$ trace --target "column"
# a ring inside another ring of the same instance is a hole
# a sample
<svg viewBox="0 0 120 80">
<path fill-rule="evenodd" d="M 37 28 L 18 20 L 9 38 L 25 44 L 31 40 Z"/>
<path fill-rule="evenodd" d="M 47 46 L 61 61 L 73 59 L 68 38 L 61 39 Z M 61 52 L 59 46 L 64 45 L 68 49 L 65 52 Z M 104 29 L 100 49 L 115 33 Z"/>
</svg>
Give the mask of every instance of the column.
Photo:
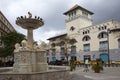
<svg viewBox="0 0 120 80">
<path fill-rule="evenodd" d="M 33 48 L 33 29 L 31 28 L 29 28 L 27 34 L 28 44 L 30 48 Z"/>
</svg>

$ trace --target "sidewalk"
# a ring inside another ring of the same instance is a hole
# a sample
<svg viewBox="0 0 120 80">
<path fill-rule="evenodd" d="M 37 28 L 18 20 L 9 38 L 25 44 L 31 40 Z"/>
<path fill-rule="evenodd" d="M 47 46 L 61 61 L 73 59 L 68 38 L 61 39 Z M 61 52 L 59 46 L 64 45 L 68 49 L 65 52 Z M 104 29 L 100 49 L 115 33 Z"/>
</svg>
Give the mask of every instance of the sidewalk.
<svg viewBox="0 0 120 80">
<path fill-rule="evenodd" d="M 77 67 L 75 71 L 69 73 L 72 74 L 76 74 L 80 76 L 84 76 L 82 77 L 88 78 L 94 80 L 120 80 L 120 67 L 104 67 L 104 71 L 103 71 L 100 73 L 94 73 L 91 69 L 91 67 L 89 67 L 89 71 L 87 72 L 83 72 L 84 68 L 82 67 Z"/>
</svg>

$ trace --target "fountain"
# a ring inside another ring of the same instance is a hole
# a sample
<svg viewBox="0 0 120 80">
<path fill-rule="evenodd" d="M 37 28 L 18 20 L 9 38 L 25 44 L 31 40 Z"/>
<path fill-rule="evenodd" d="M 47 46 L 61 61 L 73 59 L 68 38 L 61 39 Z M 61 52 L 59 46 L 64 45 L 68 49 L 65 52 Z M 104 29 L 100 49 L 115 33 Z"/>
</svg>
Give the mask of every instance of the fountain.
<svg viewBox="0 0 120 80">
<path fill-rule="evenodd" d="M 44 26 L 44 22 L 42 18 L 34 16 L 36 17 L 34 18 L 32 18 L 32 14 L 29 12 L 28 11 L 29 16 L 28 18 L 21 16 L 20 18 L 18 17 L 16 21 L 16 24 L 20 26 L 25 29 L 27 29 L 27 41 L 25 40 L 24 39 L 21 43 L 22 46 L 19 46 L 21 45 L 17 43 L 15 46 L 16 50 L 15 48 L 14 55 L 15 59 L 14 60 L 15 64 L 14 65 L 14 72 L 20 72 L 24 73 L 29 72 L 43 72 L 47 71 L 47 66 L 45 54 L 45 51 L 40 49 L 36 44 L 32 44 L 34 43 L 33 40 L 33 30 L 38 28 L 42 26 L 43 24 Z"/>
<path fill-rule="evenodd" d="M 70 80 L 69 69 L 68 71 L 66 67 L 61 70 L 49 70 L 49 68 L 47 63 L 46 56 L 44 48 L 40 48 L 35 42 L 34 44 L 33 37 L 33 30 L 38 28 L 44 25 L 44 22 L 42 18 L 35 16 L 35 18 L 32 18 L 32 15 L 29 11 L 28 13 L 29 17 L 24 16 L 24 17 L 22 16 L 17 18 L 16 23 L 18 25 L 25 29 L 27 29 L 27 40 L 24 40 L 20 43 L 22 44 L 17 43 L 15 44 L 14 57 L 14 63 L 13 68 L 6 68 L 11 70 L 13 71 L 8 72 L 4 72 L 0 73 L 0 80 Z M 56 68 L 54 67 L 50 67 L 54 69 Z M 58 66 L 57 68 L 59 68 Z"/>
</svg>

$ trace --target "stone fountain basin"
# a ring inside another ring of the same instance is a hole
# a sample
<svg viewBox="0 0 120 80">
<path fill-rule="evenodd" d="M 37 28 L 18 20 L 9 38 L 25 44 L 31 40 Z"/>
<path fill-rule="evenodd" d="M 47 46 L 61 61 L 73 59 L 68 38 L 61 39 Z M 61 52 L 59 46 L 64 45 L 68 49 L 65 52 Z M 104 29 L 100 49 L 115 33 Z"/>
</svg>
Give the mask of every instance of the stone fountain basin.
<svg viewBox="0 0 120 80">
<path fill-rule="evenodd" d="M 27 19 L 22 19 L 16 20 L 16 24 L 20 26 L 25 29 L 32 28 L 32 29 L 36 29 L 41 26 L 44 25 L 44 22 L 38 19 L 30 18 L 25 18 Z"/>
<path fill-rule="evenodd" d="M 2 68 L 0 70 L 0 80 L 70 80 L 70 76 L 69 72 L 68 67 L 64 66 L 49 66 L 49 70 L 46 72 L 38 72 L 24 73 L 17 73 L 13 72 L 15 73 L 12 72 L 13 68 L 12 67 Z"/>
</svg>

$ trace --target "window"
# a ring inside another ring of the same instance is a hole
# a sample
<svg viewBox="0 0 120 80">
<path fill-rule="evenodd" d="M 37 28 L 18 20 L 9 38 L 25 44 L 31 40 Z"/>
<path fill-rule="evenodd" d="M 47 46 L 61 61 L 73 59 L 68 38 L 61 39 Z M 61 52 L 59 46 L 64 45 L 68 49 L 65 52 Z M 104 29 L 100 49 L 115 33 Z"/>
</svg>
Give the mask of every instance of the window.
<svg viewBox="0 0 120 80">
<path fill-rule="evenodd" d="M 87 34 L 87 31 L 85 31 L 85 34 Z"/>
<path fill-rule="evenodd" d="M 88 33 L 90 33 L 89 29 L 87 32 Z"/>
<path fill-rule="evenodd" d="M 76 46 L 71 46 L 71 54 L 75 54 L 76 52 Z"/>
<path fill-rule="evenodd" d="M 85 41 L 89 41 L 90 39 L 90 37 L 88 36 L 84 36 L 82 40 Z"/>
<path fill-rule="evenodd" d="M 84 44 L 83 47 L 85 52 L 90 51 L 90 44 Z"/>
<path fill-rule="evenodd" d="M 102 39 L 100 38 L 107 38 L 107 32 L 103 32 L 99 34 L 98 37 L 98 38 Z"/>
<path fill-rule="evenodd" d="M 104 26 L 104 29 L 107 29 L 107 26 Z"/>
<path fill-rule="evenodd" d="M 76 11 L 73 12 L 74 15 L 72 16 L 76 16 Z"/>
<path fill-rule="evenodd" d="M 46 56 L 49 56 L 49 50 L 46 51 Z"/>
<path fill-rule="evenodd" d="M 64 40 L 63 42 L 62 40 L 60 43 L 60 46 L 64 46 L 65 44 Z"/>
<path fill-rule="evenodd" d="M 76 16 L 76 11 L 72 11 L 74 12 L 69 13 L 69 19 L 71 19 L 71 18 Z"/>
<path fill-rule="evenodd" d="M 91 32 L 88 30 L 84 31 L 83 32 L 83 36 L 85 34 L 89 34 Z"/>
<path fill-rule="evenodd" d="M 75 28 L 72 26 L 70 29 L 70 31 L 74 31 Z"/>
<path fill-rule="evenodd" d="M 120 48 L 120 39 L 118 39 L 118 48 Z"/>
<path fill-rule="evenodd" d="M 83 10 L 82 14 L 84 17 L 88 17 L 88 13 L 84 11 Z"/>
<path fill-rule="evenodd" d="M 75 56 L 71 56 L 71 59 L 76 61 L 77 59 L 77 57 Z"/>
<path fill-rule="evenodd" d="M 56 54 L 56 50 L 54 49 L 52 49 L 52 56 L 55 56 Z"/>
<path fill-rule="evenodd" d="M 61 48 L 61 55 L 64 55 L 65 53 L 65 48 Z"/>
<path fill-rule="evenodd" d="M 84 31 L 83 34 L 84 36 Z"/>
<path fill-rule="evenodd" d="M 100 50 L 103 50 L 101 51 L 106 50 L 108 49 L 108 41 L 101 41 L 99 44 Z"/>
<path fill-rule="evenodd" d="M 101 26 L 103 27 L 99 27 L 98 30 L 99 31 L 108 29 L 107 28 L 107 26 Z"/>
<path fill-rule="evenodd" d="M 52 61 L 56 61 L 56 57 L 52 57 Z"/>
<path fill-rule="evenodd" d="M 54 47 L 55 47 L 55 43 L 52 43 L 51 46 Z"/>
<path fill-rule="evenodd" d="M 104 29 L 104 27 L 100 27 L 102 28 L 103 31 Z"/>
</svg>

